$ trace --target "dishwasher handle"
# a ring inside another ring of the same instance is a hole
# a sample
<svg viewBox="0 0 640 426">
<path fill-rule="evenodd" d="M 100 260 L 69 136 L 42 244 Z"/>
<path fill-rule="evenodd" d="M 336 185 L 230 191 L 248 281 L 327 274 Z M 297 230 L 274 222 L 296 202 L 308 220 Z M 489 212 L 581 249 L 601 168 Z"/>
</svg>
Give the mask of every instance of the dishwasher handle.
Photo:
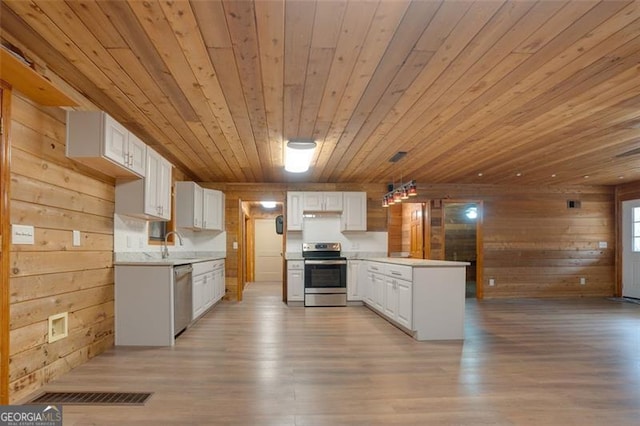
<svg viewBox="0 0 640 426">
<path fill-rule="evenodd" d="M 189 274 L 192 273 L 193 269 L 192 265 L 186 265 L 182 266 L 174 267 L 174 274 L 176 278 L 178 278 Z"/>
</svg>

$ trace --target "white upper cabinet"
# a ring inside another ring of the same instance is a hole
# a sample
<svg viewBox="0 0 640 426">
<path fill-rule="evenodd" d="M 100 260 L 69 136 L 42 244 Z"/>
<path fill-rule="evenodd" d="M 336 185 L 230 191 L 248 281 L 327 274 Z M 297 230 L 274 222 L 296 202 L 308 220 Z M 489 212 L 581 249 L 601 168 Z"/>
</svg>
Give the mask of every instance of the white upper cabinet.
<svg viewBox="0 0 640 426">
<path fill-rule="evenodd" d="M 341 213 L 341 231 L 367 231 L 367 196 L 366 192 L 339 192 L 335 191 L 331 192 L 287 192 L 287 231 L 303 231 L 303 215 L 305 211 L 310 212 L 328 212 Z"/>
<path fill-rule="evenodd" d="M 147 147 L 145 143 L 135 135 L 133 133 L 129 133 L 128 145 L 129 167 L 135 172 L 140 175 L 144 177 L 146 170 L 146 155 Z"/>
<path fill-rule="evenodd" d="M 343 192 L 343 207 L 341 219 L 341 231 L 367 231 L 367 196 L 366 192 Z"/>
<path fill-rule="evenodd" d="M 186 181 L 175 182 L 176 212 L 176 226 L 180 228 L 202 229 L 203 225 L 203 188 L 198 185 L 194 182 Z"/>
<path fill-rule="evenodd" d="M 341 212 L 343 209 L 343 192 L 304 192 L 303 201 L 303 211 L 316 211 L 337 212 Z"/>
<path fill-rule="evenodd" d="M 224 230 L 224 194 L 220 191 L 209 189 L 204 189 L 194 182 L 176 182 L 176 223 L 179 228 L 186 228 L 198 230 Z"/>
<path fill-rule="evenodd" d="M 224 195 L 221 191 L 209 189 L 203 189 L 203 229 L 223 231 L 224 229 L 224 212 L 225 210 Z"/>
<path fill-rule="evenodd" d="M 302 208 L 304 192 L 287 192 L 287 215 L 286 219 L 288 231 L 302 231 L 303 215 L 303 210 Z"/>
<path fill-rule="evenodd" d="M 136 136 L 103 111 L 68 111 L 67 116 L 67 129 L 66 156 L 113 177 L 124 177 L 129 178 L 144 177 L 146 172 L 146 145 Z"/>
<path fill-rule="evenodd" d="M 171 220 L 171 173 L 172 165 L 160 155 L 150 148 L 147 148 L 146 169 L 145 178 L 133 180 L 119 180 L 116 184 L 116 213 L 150 219 Z"/>
<path fill-rule="evenodd" d="M 171 164 L 156 152 L 149 148 L 147 152 L 147 175 L 145 179 L 145 214 L 168 220 L 171 218 Z"/>
</svg>

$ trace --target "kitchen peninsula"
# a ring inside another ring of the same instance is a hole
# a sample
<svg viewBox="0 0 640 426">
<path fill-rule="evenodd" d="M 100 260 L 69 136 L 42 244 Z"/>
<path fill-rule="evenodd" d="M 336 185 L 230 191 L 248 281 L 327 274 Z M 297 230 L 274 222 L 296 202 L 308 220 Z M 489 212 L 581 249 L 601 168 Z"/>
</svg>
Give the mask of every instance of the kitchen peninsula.
<svg viewBox="0 0 640 426">
<path fill-rule="evenodd" d="M 464 338 L 465 280 L 465 268 L 469 263 L 435 260 L 400 258 L 373 258 L 365 260 L 366 266 L 358 280 L 364 284 L 364 301 L 365 305 L 417 340 L 460 340 Z"/>
</svg>

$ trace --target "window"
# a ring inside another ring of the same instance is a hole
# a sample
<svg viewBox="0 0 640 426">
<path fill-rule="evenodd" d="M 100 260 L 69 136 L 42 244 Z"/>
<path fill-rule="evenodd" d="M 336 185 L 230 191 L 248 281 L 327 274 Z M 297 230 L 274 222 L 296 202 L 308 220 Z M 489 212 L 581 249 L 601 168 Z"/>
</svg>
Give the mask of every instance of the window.
<svg viewBox="0 0 640 426">
<path fill-rule="evenodd" d="M 640 252 L 640 207 L 634 207 L 633 210 L 633 252 Z"/>
<path fill-rule="evenodd" d="M 164 241 L 165 236 L 168 231 L 167 227 L 168 222 L 164 221 L 150 221 L 148 224 L 149 242 L 160 242 Z"/>
</svg>

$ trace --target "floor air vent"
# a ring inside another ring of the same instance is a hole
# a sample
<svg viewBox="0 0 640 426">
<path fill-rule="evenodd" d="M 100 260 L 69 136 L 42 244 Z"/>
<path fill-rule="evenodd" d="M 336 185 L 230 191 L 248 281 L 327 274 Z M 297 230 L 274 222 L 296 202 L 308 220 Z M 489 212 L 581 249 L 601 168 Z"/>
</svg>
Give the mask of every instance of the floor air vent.
<svg viewBox="0 0 640 426">
<path fill-rule="evenodd" d="M 153 393 L 134 393 L 112 392 L 47 392 L 32 400 L 27 404 L 42 404 L 81 405 L 144 405 Z"/>
</svg>

